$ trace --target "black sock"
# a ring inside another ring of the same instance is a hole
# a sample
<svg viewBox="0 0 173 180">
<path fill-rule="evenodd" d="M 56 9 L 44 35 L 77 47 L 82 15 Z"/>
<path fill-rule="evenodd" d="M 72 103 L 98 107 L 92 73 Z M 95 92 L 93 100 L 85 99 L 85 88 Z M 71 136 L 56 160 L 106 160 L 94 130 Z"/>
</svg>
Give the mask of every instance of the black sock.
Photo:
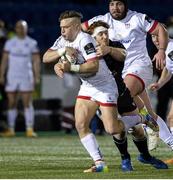
<svg viewBox="0 0 173 180">
<path fill-rule="evenodd" d="M 122 160 L 126 159 L 130 159 L 130 154 L 128 153 L 127 146 L 127 138 L 120 140 L 116 139 L 113 135 L 113 138 L 114 142 L 118 149 L 121 155 Z"/>
<path fill-rule="evenodd" d="M 146 159 L 150 159 L 151 157 L 150 153 L 149 152 L 147 142 L 147 138 L 145 137 L 142 139 L 133 139 L 134 144 L 135 144 L 139 151 L 142 156 Z"/>
</svg>

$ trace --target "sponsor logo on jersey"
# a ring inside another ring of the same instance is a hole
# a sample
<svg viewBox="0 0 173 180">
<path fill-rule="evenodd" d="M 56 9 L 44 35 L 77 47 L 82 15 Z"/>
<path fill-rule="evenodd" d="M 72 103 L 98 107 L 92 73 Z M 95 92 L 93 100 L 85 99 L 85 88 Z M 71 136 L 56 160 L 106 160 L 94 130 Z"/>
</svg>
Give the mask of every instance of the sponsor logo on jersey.
<svg viewBox="0 0 173 180">
<path fill-rule="evenodd" d="M 172 52 L 169 52 L 168 56 L 173 62 L 173 51 L 171 51 Z"/>
<path fill-rule="evenodd" d="M 88 43 L 84 48 L 85 51 L 88 56 L 90 54 L 96 52 L 94 45 L 92 43 Z"/>
<path fill-rule="evenodd" d="M 130 23 L 126 23 L 125 26 L 126 29 L 129 29 L 130 27 Z"/>
</svg>

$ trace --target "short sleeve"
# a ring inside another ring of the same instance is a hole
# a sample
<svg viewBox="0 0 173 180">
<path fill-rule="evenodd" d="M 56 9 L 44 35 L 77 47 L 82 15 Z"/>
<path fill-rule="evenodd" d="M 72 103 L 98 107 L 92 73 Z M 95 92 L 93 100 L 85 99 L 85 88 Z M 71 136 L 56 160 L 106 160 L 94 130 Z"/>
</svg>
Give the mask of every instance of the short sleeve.
<svg viewBox="0 0 173 180">
<path fill-rule="evenodd" d="M 137 16 L 139 23 L 140 28 L 145 32 L 149 32 L 150 33 L 154 30 L 158 23 L 158 22 L 154 20 L 147 15 L 146 14 L 138 13 L 138 16 Z"/>
</svg>

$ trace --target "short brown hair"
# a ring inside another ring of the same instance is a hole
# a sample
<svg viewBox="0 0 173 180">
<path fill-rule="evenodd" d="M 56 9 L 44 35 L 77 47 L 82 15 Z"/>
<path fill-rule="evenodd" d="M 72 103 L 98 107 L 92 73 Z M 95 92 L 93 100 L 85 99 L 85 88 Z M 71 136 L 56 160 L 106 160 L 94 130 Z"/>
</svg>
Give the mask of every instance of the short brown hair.
<svg viewBox="0 0 173 180">
<path fill-rule="evenodd" d="M 73 18 L 78 18 L 80 21 L 83 17 L 83 15 L 79 12 L 71 10 L 66 10 L 68 11 L 64 11 L 64 12 L 60 14 L 59 21 L 64 20 L 62 19 Z"/>
<path fill-rule="evenodd" d="M 102 26 L 108 29 L 109 29 L 109 25 L 106 23 L 102 21 L 97 21 L 93 23 L 89 26 L 89 27 L 87 31 L 90 35 L 92 35 L 94 31 L 95 28 L 98 27 Z"/>
</svg>

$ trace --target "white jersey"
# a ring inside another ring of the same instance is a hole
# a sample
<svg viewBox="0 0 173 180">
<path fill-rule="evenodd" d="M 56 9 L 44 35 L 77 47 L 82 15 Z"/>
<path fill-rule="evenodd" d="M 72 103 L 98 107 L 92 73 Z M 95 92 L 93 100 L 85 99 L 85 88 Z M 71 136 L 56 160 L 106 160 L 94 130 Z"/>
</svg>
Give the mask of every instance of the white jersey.
<svg viewBox="0 0 173 180">
<path fill-rule="evenodd" d="M 27 78 L 33 75 L 32 62 L 32 54 L 34 53 L 38 53 L 39 51 L 37 46 L 37 42 L 33 39 L 27 36 L 23 39 L 19 39 L 18 37 L 15 37 L 9 40 L 5 43 L 4 51 L 8 53 L 8 68 L 7 77 L 11 76 L 15 78 Z"/>
<path fill-rule="evenodd" d="M 125 68 L 131 65 L 132 64 L 140 63 L 142 65 L 152 65 L 151 61 L 148 54 L 146 46 L 146 38 L 147 32 L 152 32 L 156 26 L 157 22 L 151 19 L 145 14 L 139 13 L 135 11 L 128 10 L 127 15 L 124 19 L 120 20 L 117 20 L 113 19 L 110 13 L 108 13 L 104 15 L 100 15 L 93 18 L 88 21 L 89 26 L 90 25 L 94 22 L 100 20 L 105 22 L 109 24 L 110 28 L 109 29 L 109 38 L 113 41 L 119 41 L 124 45 L 127 50 L 127 56 L 125 62 Z"/>
<path fill-rule="evenodd" d="M 168 70 L 169 71 L 173 74 L 173 39 L 169 39 L 168 45 L 166 51 L 166 67 Z"/>
<path fill-rule="evenodd" d="M 7 80 L 7 91 L 12 91 L 17 90 L 17 86 L 20 86 L 19 83 L 23 81 L 26 85 L 28 83 L 33 84 L 33 77 L 32 58 L 32 54 L 35 53 L 39 53 L 38 47 L 37 46 L 37 42 L 33 39 L 28 36 L 27 35 L 24 39 L 20 39 L 16 36 L 6 42 L 4 47 L 4 51 L 8 53 L 8 61 Z M 33 89 L 33 85 L 32 84 L 32 89 L 30 85 L 28 90 L 32 90 Z M 22 89 L 25 91 L 26 90 L 27 92 L 27 88 L 25 89 L 26 88 Z M 14 82 L 16 82 L 16 85 L 14 85 Z"/>
<path fill-rule="evenodd" d="M 55 50 L 56 50 L 63 47 L 72 47 L 78 51 L 78 56 L 76 64 L 82 64 L 86 62 L 86 61 L 90 61 L 95 58 L 97 57 L 95 47 L 96 43 L 94 39 L 88 34 L 81 31 L 73 42 L 70 42 L 66 40 L 61 36 L 56 40 L 54 44 L 50 49 Z M 85 78 L 83 77 L 79 74 L 79 76 L 82 81 L 85 85 L 94 86 L 98 86 L 102 85 L 107 84 L 108 81 L 112 81 L 113 79 L 113 77 L 106 64 L 104 60 L 100 58 L 99 63 L 99 71 L 94 76 Z"/>
</svg>

